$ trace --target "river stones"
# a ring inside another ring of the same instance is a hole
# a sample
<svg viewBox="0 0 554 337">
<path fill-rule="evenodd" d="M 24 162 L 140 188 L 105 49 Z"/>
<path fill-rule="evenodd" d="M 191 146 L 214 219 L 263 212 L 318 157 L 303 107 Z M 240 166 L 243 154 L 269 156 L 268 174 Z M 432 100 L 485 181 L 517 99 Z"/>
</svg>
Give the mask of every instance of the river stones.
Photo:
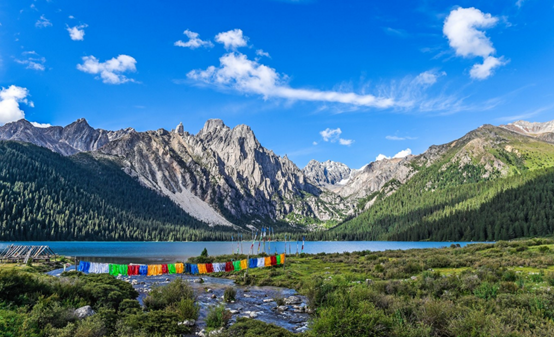
<svg viewBox="0 0 554 337">
<path fill-rule="evenodd" d="M 302 299 L 300 297 L 296 296 L 291 296 L 287 298 L 285 298 L 285 304 L 290 305 L 296 304 L 300 304 L 302 301 Z"/>
</svg>

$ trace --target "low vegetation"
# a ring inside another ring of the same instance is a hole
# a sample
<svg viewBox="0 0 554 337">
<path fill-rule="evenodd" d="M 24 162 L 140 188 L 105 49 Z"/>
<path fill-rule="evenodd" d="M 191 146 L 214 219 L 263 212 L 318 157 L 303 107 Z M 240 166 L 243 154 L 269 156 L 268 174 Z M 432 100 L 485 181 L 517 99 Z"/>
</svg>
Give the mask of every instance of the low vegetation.
<svg viewBox="0 0 554 337">
<path fill-rule="evenodd" d="M 279 267 L 268 270 L 249 270 L 247 277 L 237 272 L 237 282 L 252 285 L 274 285 L 294 288 L 309 298 L 309 306 L 315 310 L 308 335 L 313 336 L 401 336 L 405 337 L 432 336 L 554 336 L 554 240 L 544 239 L 534 240 L 509 242 L 501 241 L 494 244 L 475 244 L 462 248 L 455 245 L 447 248 L 398 251 L 305 255 L 287 258 L 286 268 Z"/>
<path fill-rule="evenodd" d="M 12 268 L 0 270 L 0 335 L 13 337 L 20 336 L 127 336 L 178 335 L 190 332 L 190 328 L 177 323 L 187 319 L 197 319 L 199 310 L 194 303 L 194 294 L 188 285 L 179 278 L 164 287 L 155 288 L 145 300 L 145 305 L 143 309 L 137 300 L 138 294 L 129 283 L 119 280 L 108 274 L 98 274 L 86 275 L 76 272 L 64 273 L 60 279 L 32 272 Z M 75 309 L 90 305 L 95 315 L 80 319 L 75 313 Z"/>
</svg>

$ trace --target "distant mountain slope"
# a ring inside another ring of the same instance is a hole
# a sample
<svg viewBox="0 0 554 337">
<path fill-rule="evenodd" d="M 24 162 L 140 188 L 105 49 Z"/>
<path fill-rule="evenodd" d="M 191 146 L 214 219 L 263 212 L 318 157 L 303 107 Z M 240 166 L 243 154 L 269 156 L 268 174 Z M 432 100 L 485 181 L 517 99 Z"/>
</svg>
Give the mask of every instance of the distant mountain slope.
<svg viewBox="0 0 554 337">
<path fill-rule="evenodd" d="M 374 196 L 375 202 L 371 208 L 357 217 L 325 233 L 314 234 L 317 238 L 364 239 L 408 239 L 412 238 L 425 239 L 438 237 L 437 231 L 444 233 L 443 229 L 437 229 L 437 223 L 448 226 L 459 233 L 451 236 L 442 234 L 441 239 L 458 239 L 477 240 L 483 237 L 480 232 L 467 229 L 475 225 L 460 220 L 460 212 L 472 211 L 476 215 L 481 207 L 495 208 L 494 200 L 503 200 L 500 195 L 507 190 L 527 186 L 524 190 L 534 190 L 533 181 L 543 181 L 538 178 L 551 174 L 549 168 L 554 167 L 554 145 L 498 127 L 486 125 L 453 142 L 432 148 L 420 156 L 414 157 L 411 164 L 416 172 L 404 185 L 398 184 L 396 192 L 389 196 L 384 189 Z M 484 238 L 488 240 L 501 239 L 498 229 L 485 230 Z M 534 217 L 531 217 L 517 227 L 528 229 L 535 226 Z M 515 204 L 511 205 L 514 211 L 526 213 L 530 210 Z M 506 229 L 510 228 L 510 224 L 505 224 Z M 490 222 L 485 226 L 493 226 Z M 388 184 L 395 183 L 392 179 Z"/>
<path fill-rule="evenodd" d="M 323 190 L 307 181 L 301 170 L 286 157 L 280 157 L 261 146 L 251 129 L 244 124 L 231 129 L 220 120 L 209 120 L 196 136 L 183 131 L 180 126 L 171 132 L 163 130 L 135 133 L 131 133 L 102 147 L 99 152 L 119 159 L 129 174 L 136 177 L 144 184 L 168 196 L 190 214 L 206 221 L 223 225 L 252 225 L 286 223 L 293 225 L 301 224 L 308 225 L 343 219 L 351 209 L 339 196 Z"/>
<path fill-rule="evenodd" d="M 57 126 L 45 127 L 36 127 L 24 119 L 1 126 L 0 127 L 0 140 L 10 140 L 27 142 L 46 148 L 63 155 L 71 155 L 76 153 L 96 150 L 111 141 L 117 139 L 130 132 L 135 131 L 131 128 L 117 131 L 107 131 L 90 127 L 86 120 L 82 118 L 64 127 Z"/>
<path fill-rule="evenodd" d="M 194 219 L 167 198 L 143 186 L 136 180 L 123 172 L 120 167 L 111 160 L 89 154 L 80 154 L 69 157 L 64 157 L 49 150 L 26 143 L 7 141 L 0 141 L 0 240 L 187 240 L 220 239 L 225 238 L 225 228 L 209 228 L 207 224 Z"/>
<path fill-rule="evenodd" d="M 324 187 L 340 184 L 345 180 L 349 178 L 352 171 L 348 166 L 342 163 L 329 160 L 323 162 L 319 162 L 315 160 L 311 160 L 302 170 L 305 176 L 319 186 Z"/>
</svg>

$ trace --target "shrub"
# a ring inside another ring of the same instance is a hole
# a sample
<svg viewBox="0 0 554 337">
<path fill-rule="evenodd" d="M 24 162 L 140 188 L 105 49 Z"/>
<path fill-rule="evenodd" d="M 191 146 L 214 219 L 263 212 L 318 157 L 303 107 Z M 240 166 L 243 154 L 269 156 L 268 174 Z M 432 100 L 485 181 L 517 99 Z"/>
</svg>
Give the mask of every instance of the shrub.
<svg viewBox="0 0 554 337">
<path fill-rule="evenodd" d="M 277 326 L 273 324 L 269 324 L 258 320 L 245 318 L 238 318 L 236 323 L 231 326 L 224 333 L 217 336 L 226 337 L 234 337 L 238 336 L 245 337 L 257 337 L 261 336 L 268 337 L 293 337 L 297 335 L 285 329 Z"/>
<path fill-rule="evenodd" d="M 517 277 L 517 275 L 515 271 L 513 270 L 508 270 L 503 273 L 502 278 L 503 281 L 508 281 L 512 282 L 516 281 Z"/>
<path fill-rule="evenodd" d="M 545 276 L 545 280 L 550 286 L 554 286 L 554 272 L 547 272 Z"/>
<path fill-rule="evenodd" d="M 545 253 L 550 251 L 550 248 L 547 246 L 542 246 L 538 249 L 541 253 Z"/>
<path fill-rule="evenodd" d="M 69 323 L 66 327 L 59 329 L 53 329 L 49 334 L 50 336 L 61 337 L 101 337 L 107 335 L 107 330 L 102 320 L 99 316 L 95 315 L 86 318 L 80 321 L 73 323 Z"/>
<path fill-rule="evenodd" d="M 193 299 L 181 299 L 181 301 L 173 304 L 169 306 L 167 310 L 174 312 L 178 315 L 180 320 L 183 321 L 189 319 L 194 319 L 194 320 L 198 319 L 199 311 L 199 306 L 195 303 Z"/>
<path fill-rule="evenodd" d="M 207 248 L 204 248 L 203 251 L 202 251 L 200 256 L 203 257 L 208 257 L 208 253 Z"/>
<path fill-rule="evenodd" d="M 226 326 L 232 315 L 223 305 L 220 305 L 211 307 L 208 313 L 205 321 L 207 327 L 215 329 Z"/>
<path fill-rule="evenodd" d="M 499 287 L 493 284 L 487 282 L 483 282 L 481 285 L 474 290 L 474 295 L 479 298 L 481 298 L 487 300 L 491 299 L 496 298 L 499 288 Z"/>
<path fill-rule="evenodd" d="M 179 302 L 183 299 L 194 299 L 194 290 L 185 282 L 181 278 L 177 278 L 165 286 L 159 286 L 153 287 L 151 292 L 143 301 L 145 306 L 150 310 L 161 310 L 175 303 Z"/>
<path fill-rule="evenodd" d="M 382 310 L 377 309 L 370 303 L 366 301 L 358 302 L 356 304 L 348 305 L 348 300 L 339 304 L 322 308 L 318 310 L 318 317 L 315 318 L 312 325 L 312 330 L 308 333 L 313 336 L 321 336 L 325 337 L 338 336 L 350 337 L 367 336 L 389 336 L 392 325 L 392 319 L 384 314 Z"/>
<path fill-rule="evenodd" d="M 236 297 L 236 290 L 232 287 L 227 287 L 224 291 L 224 301 L 228 303 L 235 301 Z"/>
<path fill-rule="evenodd" d="M 540 283 L 543 282 L 543 274 L 532 273 L 534 274 L 530 274 L 530 278 L 532 282 L 536 283 Z"/>
</svg>

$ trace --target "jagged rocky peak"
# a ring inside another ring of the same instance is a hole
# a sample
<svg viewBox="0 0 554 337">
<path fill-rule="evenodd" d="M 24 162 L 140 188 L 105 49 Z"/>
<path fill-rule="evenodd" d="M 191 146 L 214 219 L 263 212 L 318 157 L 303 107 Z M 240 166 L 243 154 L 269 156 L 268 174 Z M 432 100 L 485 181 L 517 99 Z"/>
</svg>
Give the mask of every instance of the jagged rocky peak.
<svg viewBox="0 0 554 337">
<path fill-rule="evenodd" d="M 554 121 L 542 122 L 531 122 L 520 120 L 506 125 L 501 125 L 501 127 L 520 133 L 527 134 L 532 134 L 553 133 L 554 131 Z"/>
<path fill-rule="evenodd" d="M 134 131 L 132 128 L 116 131 L 109 131 L 92 128 L 84 118 L 81 118 L 65 127 L 56 126 L 44 127 L 36 127 L 29 122 L 23 119 L 0 127 L 0 140 L 11 140 L 27 142 L 47 148 L 63 155 L 72 155 L 79 152 L 96 150 L 111 141 Z"/>
<path fill-rule="evenodd" d="M 180 122 L 176 128 L 175 131 L 176 134 L 183 134 L 184 132 L 184 127 L 182 122 Z"/>
<path fill-rule="evenodd" d="M 305 176 L 318 185 L 321 186 L 333 185 L 338 184 L 345 180 L 349 178 L 352 171 L 348 166 L 342 163 L 329 160 L 322 162 L 312 159 L 306 166 L 303 170 L 302 170 Z"/>
</svg>

